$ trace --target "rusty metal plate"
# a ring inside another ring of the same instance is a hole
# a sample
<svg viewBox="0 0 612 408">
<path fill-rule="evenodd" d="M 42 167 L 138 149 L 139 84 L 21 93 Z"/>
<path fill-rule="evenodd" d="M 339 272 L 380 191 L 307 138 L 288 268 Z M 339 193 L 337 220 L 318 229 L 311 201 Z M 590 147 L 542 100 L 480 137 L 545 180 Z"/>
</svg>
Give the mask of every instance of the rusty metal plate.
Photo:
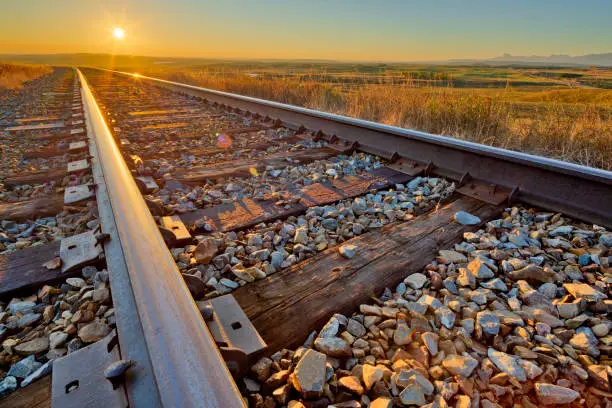
<svg viewBox="0 0 612 408">
<path fill-rule="evenodd" d="M 114 390 L 112 383 L 104 377 L 104 369 L 114 362 L 120 360 L 119 349 L 116 345 L 116 332 L 114 329 L 107 337 L 95 343 L 61 358 L 55 360 L 53 365 L 52 388 L 52 408 L 126 408 L 128 404 L 123 384 L 119 384 Z"/>
<path fill-rule="evenodd" d="M 69 150 L 73 151 L 78 150 L 84 149 L 88 147 L 87 142 L 85 141 L 79 141 L 75 142 L 71 142 L 69 145 Z"/>
<path fill-rule="evenodd" d="M 400 158 L 390 163 L 385 166 L 387 167 L 403 173 L 413 176 L 417 176 L 423 174 L 428 165 L 420 163 L 415 161 L 404 158 Z"/>
<path fill-rule="evenodd" d="M 350 143 L 339 140 L 333 143 L 328 143 L 327 147 L 328 147 L 334 150 L 342 153 L 349 154 L 356 150 L 358 148 L 358 144 L 356 143 Z"/>
<path fill-rule="evenodd" d="M 191 235 L 178 215 L 174 215 L 172 216 L 165 216 L 160 219 L 160 226 L 164 229 L 173 234 L 173 240 L 172 240 L 174 244 L 182 244 L 191 240 Z"/>
<path fill-rule="evenodd" d="M 79 234 L 69 237 L 63 238 L 60 243 L 60 257 L 62 264 L 62 273 L 65 273 L 74 269 L 91 263 L 97 260 L 100 254 L 100 249 L 98 245 L 93 231 L 89 231 L 84 233 Z"/>
<path fill-rule="evenodd" d="M 152 177 L 148 176 L 138 176 L 140 177 L 135 177 L 136 183 L 138 186 L 141 192 L 146 193 L 144 194 L 150 193 L 158 189 L 159 189 L 159 187 L 155 180 Z"/>
<path fill-rule="evenodd" d="M 248 356 L 254 355 L 267 347 L 266 344 L 232 295 L 228 294 L 213 299 L 208 301 L 197 302 L 199 306 L 204 305 L 210 305 L 213 309 L 213 318 L 207 322 L 208 327 L 218 345 L 222 347 L 237 348 L 241 350 Z"/>
<path fill-rule="evenodd" d="M 70 186 L 65 188 L 64 199 L 64 204 L 71 204 L 87 199 L 95 197 L 95 192 L 91 185 L 87 184 L 82 185 Z"/>
<path fill-rule="evenodd" d="M 73 119 L 75 117 L 82 117 L 83 115 L 83 114 L 79 112 L 80 113 L 73 113 L 72 115 Z"/>
<path fill-rule="evenodd" d="M 120 138 L 120 143 L 122 146 L 126 146 L 131 144 L 129 140 L 124 138 L 122 138 L 121 140 Z"/>
<path fill-rule="evenodd" d="M 80 134 L 84 133 L 84 129 L 82 128 L 75 128 L 77 129 L 72 129 L 70 132 L 71 135 Z"/>
<path fill-rule="evenodd" d="M 463 186 L 455 190 L 462 194 L 488 203 L 494 205 L 500 205 L 508 200 L 511 190 L 509 189 L 493 185 L 487 185 L 475 182 L 468 182 Z"/>
<path fill-rule="evenodd" d="M 68 163 L 67 166 L 67 171 L 68 173 L 86 170 L 87 169 L 89 168 L 89 164 L 86 158 L 81 160 L 73 161 Z"/>
<path fill-rule="evenodd" d="M 76 125 L 83 124 L 83 120 L 72 120 L 70 124 L 72 125 Z"/>
</svg>

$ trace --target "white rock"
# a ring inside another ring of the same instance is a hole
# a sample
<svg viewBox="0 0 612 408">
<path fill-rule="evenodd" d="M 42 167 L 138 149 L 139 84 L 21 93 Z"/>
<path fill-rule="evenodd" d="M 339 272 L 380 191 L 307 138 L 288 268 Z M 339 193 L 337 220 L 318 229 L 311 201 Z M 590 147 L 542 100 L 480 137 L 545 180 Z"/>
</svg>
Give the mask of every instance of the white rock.
<svg viewBox="0 0 612 408">
<path fill-rule="evenodd" d="M 526 374 L 528 379 L 532 380 L 537 377 L 543 373 L 543 371 L 539 366 L 528 360 L 520 359 L 519 358 L 518 362 L 524 370 Z"/>
<path fill-rule="evenodd" d="M 439 339 L 437 334 L 429 332 L 427 332 L 422 334 L 422 338 L 427 348 L 432 356 L 435 356 L 438 352 L 438 341 Z"/>
<path fill-rule="evenodd" d="M 308 241 L 308 231 L 306 227 L 300 227 L 295 230 L 294 243 L 295 244 L 306 244 Z"/>
<path fill-rule="evenodd" d="M 350 259 L 351 258 L 356 254 L 357 250 L 358 249 L 356 245 L 352 244 L 346 244 L 339 247 L 339 253 L 346 258 Z"/>
<path fill-rule="evenodd" d="M 545 405 L 567 404 L 572 402 L 581 395 L 577 391 L 567 388 L 551 384 L 543 383 L 536 383 L 535 386 L 536 394 L 540 402 Z"/>
<path fill-rule="evenodd" d="M 468 263 L 467 268 L 470 273 L 475 277 L 479 279 L 489 279 L 495 276 L 494 272 L 489 268 L 488 264 L 479 258 L 475 258 L 475 259 Z"/>
<path fill-rule="evenodd" d="M 473 371 L 479 364 L 477 360 L 472 357 L 468 355 L 463 356 L 455 355 L 450 355 L 445 358 L 442 362 L 443 367 L 447 370 L 454 375 L 459 375 L 467 378 L 471 375 Z"/>
<path fill-rule="evenodd" d="M 326 365 L 326 355 L 311 349 L 306 351 L 297 364 L 294 373 L 294 385 L 304 398 L 316 398 L 322 394 L 325 383 Z"/>
<path fill-rule="evenodd" d="M 454 221 L 462 225 L 475 225 L 481 222 L 481 219 L 478 217 L 463 211 L 459 211 L 453 216 Z"/>
<path fill-rule="evenodd" d="M 404 283 L 413 288 L 414 289 L 420 289 L 424 286 L 428 279 L 424 274 L 420 273 L 415 273 L 410 275 L 404 279 Z"/>
<path fill-rule="evenodd" d="M 441 307 L 435 310 L 436 321 L 438 322 L 448 329 L 453 329 L 456 317 L 456 316 L 451 310 L 446 307 Z"/>
<path fill-rule="evenodd" d="M 499 370 L 504 372 L 522 382 L 526 381 L 526 374 L 522 367 L 518 364 L 517 357 L 498 351 L 492 348 L 489 348 L 487 353 L 489 358 L 495 365 Z"/>
<path fill-rule="evenodd" d="M 61 332 L 54 332 L 49 335 L 49 341 L 50 347 L 51 349 L 55 349 L 62 346 L 67 340 L 69 336 L 67 333 Z"/>
</svg>

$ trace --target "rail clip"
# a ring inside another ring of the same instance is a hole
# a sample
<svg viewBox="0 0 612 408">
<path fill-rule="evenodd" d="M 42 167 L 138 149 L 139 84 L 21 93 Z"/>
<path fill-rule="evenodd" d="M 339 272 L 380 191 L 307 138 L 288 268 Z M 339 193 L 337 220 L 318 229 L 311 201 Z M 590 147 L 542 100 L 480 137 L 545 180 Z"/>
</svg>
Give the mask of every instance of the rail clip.
<svg viewBox="0 0 612 408">
<path fill-rule="evenodd" d="M 232 295 L 228 294 L 206 301 L 200 301 L 196 302 L 213 337 L 232 375 L 236 378 L 244 376 L 249 366 L 260 353 L 268 347 Z"/>
</svg>

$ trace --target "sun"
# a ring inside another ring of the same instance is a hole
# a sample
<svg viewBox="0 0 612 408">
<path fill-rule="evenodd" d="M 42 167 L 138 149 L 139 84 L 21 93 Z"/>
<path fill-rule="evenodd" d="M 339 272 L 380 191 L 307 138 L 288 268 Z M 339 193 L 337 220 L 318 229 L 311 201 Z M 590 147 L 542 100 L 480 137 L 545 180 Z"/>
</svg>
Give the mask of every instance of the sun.
<svg viewBox="0 0 612 408">
<path fill-rule="evenodd" d="M 119 27 L 115 27 L 114 29 L 113 27 L 113 34 L 114 38 L 119 39 L 123 39 L 125 36 L 125 31 L 124 29 Z"/>
</svg>

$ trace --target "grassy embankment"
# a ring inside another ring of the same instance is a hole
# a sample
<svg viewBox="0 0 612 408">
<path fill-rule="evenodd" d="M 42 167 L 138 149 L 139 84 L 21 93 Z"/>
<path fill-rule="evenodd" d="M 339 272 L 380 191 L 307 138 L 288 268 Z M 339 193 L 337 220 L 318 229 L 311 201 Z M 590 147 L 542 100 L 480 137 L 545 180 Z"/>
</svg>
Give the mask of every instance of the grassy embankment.
<svg viewBox="0 0 612 408">
<path fill-rule="evenodd" d="M 207 69 L 166 69 L 151 70 L 150 75 L 161 76 L 177 81 L 341 114 L 363 119 L 450 136 L 486 144 L 565 160 L 599 168 L 612 169 L 612 90 L 575 87 L 554 83 L 524 72 L 498 75 L 492 79 L 476 69 L 462 68 L 461 75 L 456 75 L 454 80 L 443 74 L 432 75 L 433 80 L 422 80 L 422 76 L 384 77 L 377 84 L 369 77 L 361 82 L 358 74 L 348 81 L 343 77 L 340 83 L 323 81 L 302 75 L 249 75 L 244 71 L 225 70 L 221 74 Z M 472 79 L 477 83 L 479 87 L 470 87 Z"/>
<path fill-rule="evenodd" d="M 18 89 L 22 87 L 23 83 L 40 77 L 51 72 L 52 68 L 45 65 L 32 65 L 26 64 L 4 63 L 0 63 L 0 88 L 11 89 Z"/>
</svg>

